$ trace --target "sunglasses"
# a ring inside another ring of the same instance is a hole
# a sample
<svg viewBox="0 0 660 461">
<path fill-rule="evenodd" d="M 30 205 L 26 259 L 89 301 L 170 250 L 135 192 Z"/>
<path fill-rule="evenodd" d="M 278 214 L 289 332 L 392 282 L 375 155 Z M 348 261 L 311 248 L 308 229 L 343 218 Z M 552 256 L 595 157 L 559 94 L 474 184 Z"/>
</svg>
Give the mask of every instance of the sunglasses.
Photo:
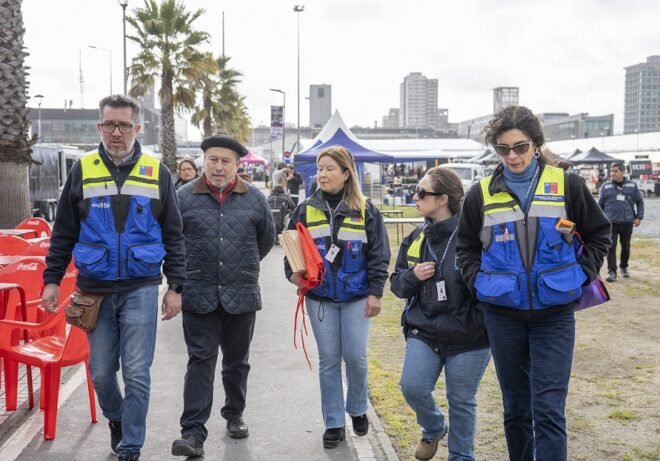
<svg viewBox="0 0 660 461">
<path fill-rule="evenodd" d="M 531 139 L 526 142 L 518 143 L 512 146 L 501 144 L 497 144 L 493 146 L 496 153 L 501 156 L 507 156 L 511 150 L 517 155 L 521 155 L 527 152 L 532 141 Z"/>
<path fill-rule="evenodd" d="M 108 133 L 112 133 L 118 127 L 121 133 L 126 134 L 130 134 L 133 129 L 134 125 L 129 123 L 121 123 L 117 124 L 110 122 L 105 122 L 100 124 L 103 132 Z"/>
<path fill-rule="evenodd" d="M 426 191 L 424 188 L 420 187 L 416 189 L 416 195 L 418 196 L 420 200 L 422 200 L 427 196 L 431 195 L 432 196 L 441 196 L 445 194 Z"/>
</svg>

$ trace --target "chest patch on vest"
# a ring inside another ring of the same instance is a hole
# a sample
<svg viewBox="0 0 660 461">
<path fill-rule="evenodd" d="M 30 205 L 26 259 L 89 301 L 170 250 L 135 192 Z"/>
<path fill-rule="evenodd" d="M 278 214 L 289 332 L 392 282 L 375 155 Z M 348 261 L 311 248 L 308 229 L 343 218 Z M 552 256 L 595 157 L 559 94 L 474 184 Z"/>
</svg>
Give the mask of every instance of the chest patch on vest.
<svg viewBox="0 0 660 461">
<path fill-rule="evenodd" d="M 140 171 L 140 175 L 151 177 L 153 176 L 153 167 L 149 166 L 141 165 L 140 168 L 139 173 Z"/>
<path fill-rule="evenodd" d="M 544 193 L 549 194 L 557 194 L 558 192 L 558 183 L 556 182 L 545 182 L 544 185 Z"/>
<path fill-rule="evenodd" d="M 515 234 L 511 233 L 503 233 L 505 234 L 500 234 L 495 236 L 495 242 L 501 243 L 515 240 Z"/>
</svg>

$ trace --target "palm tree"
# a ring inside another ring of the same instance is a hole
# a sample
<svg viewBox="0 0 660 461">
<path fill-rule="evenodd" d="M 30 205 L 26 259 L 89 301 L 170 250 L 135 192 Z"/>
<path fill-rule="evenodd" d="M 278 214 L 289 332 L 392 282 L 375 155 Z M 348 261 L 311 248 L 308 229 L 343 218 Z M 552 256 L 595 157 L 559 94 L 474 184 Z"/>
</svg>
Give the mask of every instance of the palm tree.
<svg viewBox="0 0 660 461">
<path fill-rule="evenodd" d="M 215 60 L 216 66 L 215 72 L 205 75 L 199 79 L 195 88 L 200 95 L 200 106 L 193 114 L 191 120 L 198 128 L 201 124 L 203 136 L 207 137 L 219 132 L 230 134 L 242 142 L 246 142 L 249 134 L 249 118 L 244 103 L 244 97 L 241 97 L 236 88 L 242 74 L 238 70 L 228 67 L 228 63 L 231 58 L 223 55 Z"/>
<path fill-rule="evenodd" d="M 31 160 L 31 147 L 36 141 L 36 136 L 28 137 L 28 111 L 26 104 L 27 74 L 24 59 L 27 54 L 24 50 L 23 43 L 24 29 L 21 10 L 21 0 L 3 0 L 0 4 L 0 75 L 0 210 L 0 228 L 12 227 L 31 215 L 28 175 L 28 167 Z"/>
<path fill-rule="evenodd" d="M 172 171 L 176 171 L 176 142 L 174 124 L 174 109 L 180 112 L 187 108 L 192 108 L 195 102 L 195 93 L 191 86 L 200 76 L 213 70 L 215 63 L 204 53 L 197 48 L 208 41 L 209 33 L 195 30 L 192 25 L 206 10 L 200 9 L 189 12 L 182 1 L 172 0 L 164 0 L 159 4 L 154 0 L 145 0 L 143 8 L 136 9 L 133 17 L 126 17 L 137 33 L 128 37 L 140 45 L 140 52 L 133 60 L 129 71 L 132 77 L 132 86 L 130 92 L 131 96 L 142 96 L 155 87 L 156 78 L 160 80 L 159 96 L 161 108 L 162 141 L 163 163 Z"/>
</svg>

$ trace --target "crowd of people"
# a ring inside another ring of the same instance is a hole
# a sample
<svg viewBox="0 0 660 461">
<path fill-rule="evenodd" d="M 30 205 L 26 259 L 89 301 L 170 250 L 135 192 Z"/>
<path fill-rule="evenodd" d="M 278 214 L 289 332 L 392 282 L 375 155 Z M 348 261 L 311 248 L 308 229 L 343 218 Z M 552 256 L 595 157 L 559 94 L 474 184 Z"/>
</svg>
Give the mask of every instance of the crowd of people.
<svg viewBox="0 0 660 461">
<path fill-rule="evenodd" d="M 565 408 L 575 340 L 574 305 L 583 288 L 598 276 L 604 257 L 608 254 L 608 271 L 616 273 L 616 237 L 624 247 L 619 268 L 626 277 L 631 229 L 643 219 L 643 203 L 623 177 L 620 164 L 612 166 L 613 182 L 604 184 L 599 206 L 580 177 L 551 164 L 540 151 L 546 140 L 538 118 L 526 107 L 512 106 L 497 113 L 488 126 L 486 140 L 502 158 L 498 168 L 464 194 L 461 181 L 451 169 L 433 168 L 421 172 L 413 200 L 424 222 L 401 241 L 393 273 L 388 274 L 391 253 L 386 226 L 377 206 L 362 194 L 354 160 L 349 150 L 335 145 L 317 154 L 317 190 L 298 204 L 299 174 L 282 163 L 274 173 L 269 198 L 239 174 L 240 162 L 248 149 L 229 135 L 214 135 L 201 142 L 205 170 L 198 176 L 193 162 L 181 161 L 176 182 L 160 162 L 141 151 L 138 103 L 123 95 L 111 95 L 100 101 L 99 148 L 76 163 L 67 179 L 56 215 L 44 279 L 43 306 L 53 311 L 58 304 L 58 286 L 73 255 L 79 271 L 78 290 L 103 296 L 96 327 L 89 335 L 91 376 L 103 414 L 109 421 L 111 450 L 122 460 L 138 460 L 144 442 L 156 332 L 158 289 L 164 274 L 168 287 L 161 305 L 163 320 L 169 320 L 182 312 L 184 337 L 189 357 L 185 375 L 180 437 L 170 447 L 175 456 L 203 456 L 213 398 L 215 369 L 220 353 L 225 400 L 220 412 L 232 439 L 250 436 L 244 417 L 249 370 L 249 353 L 257 312 L 263 307 L 259 283 L 260 264 L 274 245 L 276 232 L 305 225 L 323 262 L 325 278 L 305 295 L 306 310 L 317 346 L 324 448 L 334 449 L 346 438 L 346 414 L 357 437 L 368 434 L 368 342 L 371 320 L 380 313 L 388 275 L 392 293 L 402 300 L 401 324 L 406 345 L 400 385 L 404 398 L 415 413 L 421 436 L 413 454 L 419 460 L 431 460 L 446 435 L 449 460 L 474 460 L 478 386 L 492 355 L 501 390 L 504 409 L 503 424 L 510 460 L 568 460 Z M 436 405 L 433 392 L 443 370 L 448 406 L 447 416 Z M 293 272 L 285 257 L 284 274 L 293 285 L 301 287 L 305 273 Z M 271 209 L 281 209 L 288 222 L 274 220 Z M 578 234 L 584 248 L 578 258 L 573 246 Z M 116 375 L 120 368 L 124 384 L 123 394 Z M 348 388 L 343 386 L 342 363 Z"/>
</svg>

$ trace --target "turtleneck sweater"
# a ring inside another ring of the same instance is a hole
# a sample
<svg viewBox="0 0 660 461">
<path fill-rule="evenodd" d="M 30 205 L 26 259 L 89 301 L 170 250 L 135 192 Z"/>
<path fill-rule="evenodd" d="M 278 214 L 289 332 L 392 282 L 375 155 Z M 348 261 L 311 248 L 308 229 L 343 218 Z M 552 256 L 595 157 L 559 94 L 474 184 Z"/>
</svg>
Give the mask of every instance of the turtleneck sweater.
<svg viewBox="0 0 660 461">
<path fill-rule="evenodd" d="M 536 184 L 530 185 L 539 164 L 536 158 L 532 157 L 532 159 L 527 167 L 522 172 L 518 173 L 512 172 L 505 164 L 503 171 L 506 184 L 511 191 L 517 196 L 524 211 L 528 211 Z M 535 180 L 537 183 L 538 179 L 538 175 Z M 529 189 L 529 194 L 526 193 Z"/>
<path fill-rule="evenodd" d="M 345 187 L 338 192 L 333 194 L 328 192 L 322 191 L 322 196 L 332 210 L 335 210 L 343 198 L 345 190 Z"/>
</svg>

